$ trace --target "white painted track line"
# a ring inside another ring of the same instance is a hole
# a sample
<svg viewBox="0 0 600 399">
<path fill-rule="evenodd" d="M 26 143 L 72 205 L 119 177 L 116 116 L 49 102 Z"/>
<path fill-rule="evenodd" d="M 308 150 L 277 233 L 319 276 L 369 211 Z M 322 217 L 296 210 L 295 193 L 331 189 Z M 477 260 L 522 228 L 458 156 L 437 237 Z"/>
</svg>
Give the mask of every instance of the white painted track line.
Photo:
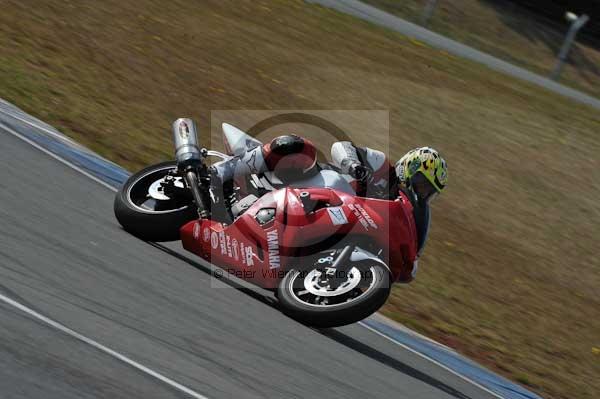
<svg viewBox="0 0 600 399">
<path fill-rule="evenodd" d="M 116 188 L 93 175 L 74 164 L 70 162 L 48 150 L 31 140 L 5 125 L 4 123 L 0 123 L 0 127 L 4 130 L 34 147 L 62 163 L 66 165 L 114 192 L 118 192 L 117 188 Z M 26 124 L 30 122 L 25 121 Z"/>
<path fill-rule="evenodd" d="M 85 343 L 155 378 L 164 383 L 197 399 L 209 399 L 202 395 L 183 385 L 178 383 L 167 377 L 101 344 L 72 330 L 65 326 L 40 314 L 29 308 L 1 294 L 0 295 L 0 301 L 16 308 L 38 319 L 52 327 Z M 116 188 L 103 181 L 68 161 L 49 151 L 5 125 L 0 123 L 0 127 L 9 133 L 26 142 L 46 154 L 104 186 L 112 191 L 117 192 Z"/>
<path fill-rule="evenodd" d="M 25 313 L 66 334 L 107 354 L 116 359 L 121 361 L 166 384 L 196 399 L 209 399 L 202 395 L 183 385 L 178 383 L 167 377 L 109 348 L 53 320 L 48 318 L 25 306 L 1 294 L 0 295 L 0 301 L 20 310 Z"/>
<path fill-rule="evenodd" d="M 48 134 L 57 139 L 61 141 L 66 142 L 72 145 L 80 148 L 84 148 L 82 145 L 74 141 L 70 138 L 57 132 L 51 130 L 42 125 L 35 123 L 32 121 L 21 117 L 12 113 L 7 110 L 0 108 L 0 113 L 4 114 L 12 118 L 29 125 Z M 4 103 L 11 105 L 10 103 Z M 1 100 L 0 100 L 0 101 L 5 102 Z"/>
</svg>

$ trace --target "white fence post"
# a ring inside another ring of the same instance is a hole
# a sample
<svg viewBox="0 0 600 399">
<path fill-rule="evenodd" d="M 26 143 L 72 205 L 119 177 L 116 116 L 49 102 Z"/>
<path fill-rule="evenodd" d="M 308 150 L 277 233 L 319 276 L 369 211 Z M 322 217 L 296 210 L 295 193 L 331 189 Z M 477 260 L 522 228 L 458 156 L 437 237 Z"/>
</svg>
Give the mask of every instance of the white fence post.
<svg viewBox="0 0 600 399">
<path fill-rule="evenodd" d="M 566 63 L 571 48 L 575 40 L 577 33 L 589 20 L 589 16 L 585 14 L 579 17 L 578 17 L 571 13 L 566 14 L 567 19 L 572 22 L 559 53 L 557 62 L 550 76 L 552 79 L 556 80 L 559 78 L 565 63 Z"/>
</svg>

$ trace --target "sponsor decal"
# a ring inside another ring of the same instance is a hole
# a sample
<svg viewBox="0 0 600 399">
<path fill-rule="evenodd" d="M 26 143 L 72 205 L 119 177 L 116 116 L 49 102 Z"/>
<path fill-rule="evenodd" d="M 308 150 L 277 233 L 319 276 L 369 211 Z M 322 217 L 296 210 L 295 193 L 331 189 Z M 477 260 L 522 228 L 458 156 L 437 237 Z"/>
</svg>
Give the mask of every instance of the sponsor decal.
<svg viewBox="0 0 600 399">
<path fill-rule="evenodd" d="M 328 207 L 327 210 L 331 220 L 334 225 L 341 225 L 349 223 L 344 212 L 342 208 L 340 207 Z"/>
<path fill-rule="evenodd" d="M 226 240 L 225 236 L 226 236 L 224 231 L 220 231 L 222 232 L 219 232 L 219 239 L 221 254 L 223 255 L 227 254 Z"/>
<path fill-rule="evenodd" d="M 364 218 L 365 218 L 369 225 L 374 229 L 378 229 L 378 225 L 375 223 L 370 215 L 361 205 L 357 204 L 356 203 L 356 207 Z"/>
<path fill-rule="evenodd" d="M 217 248 L 219 244 L 219 240 L 218 236 L 216 232 L 212 232 L 211 235 L 211 245 L 213 249 L 217 249 Z"/>
<path fill-rule="evenodd" d="M 355 208 L 353 204 L 349 204 L 348 207 L 353 213 L 359 222 L 363 227 L 367 232 L 369 230 L 369 226 L 368 223 L 363 217 L 359 210 Z"/>
<path fill-rule="evenodd" d="M 352 211 L 357 218 L 360 223 L 368 232 L 369 228 L 378 229 L 378 225 L 374 222 L 372 218 L 369 214 L 361 205 L 357 204 L 349 204 L 348 206 Z"/>
<path fill-rule="evenodd" d="M 239 251 L 238 242 L 234 237 L 231 241 L 231 246 L 233 257 L 236 261 L 239 261 Z"/>
<path fill-rule="evenodd" d="M 230 237 L 229 235 L 226 235 L 226 242 L 227 254 L 230 258 L 233 257 L 232 252 L 232 247 Z"/>
<path fill-rule="evenodd" d="M 366 220 L 370 226 L 374 229 L 378 229 L 378 225 L 375 223 L 370 215 L 362 206 L 357 204 L 356 207 L 360 212 Z"/>
<path fill-rule="evenodd" d="M 278 234 L 277 230 L 271 230 L 267 232 L 268 256 L 270 267 L 270 269 L 280 268 L 280 258 L 279 249 Z"/>
<path fill-rule="evenodd" d="M 225 233 L 225 231 L 218 232 L 210 232 L 210 237 L 211 245 L 214 250 L 219 250 L 221 255 L 237 262 L 241 261 L 244 266 L 254 266 L 254 252 L 252 247 L 239 241 L 235 238 Z"/>
<path fill-rule="evenodd" d="M 245 247 L 244 243 L 240 242 L 240 252 L 242 256 L 242 262 L 245 266 L 246 264 Z"/>
<path fill-rule="evenodd" d="M 253 252 L 252 247 L 248 246 L 246 246 L 245 249 L 245 254 L 246 262 L 247 266 L 252 266 L 254 265 L 253 258 Z"/>
<path fill-rule="evenodd" d="M 193 229 L 193 238 L 196 240 L 198 240 L 200 235 L 200 223 L 196 222 Z"/>
</svg>

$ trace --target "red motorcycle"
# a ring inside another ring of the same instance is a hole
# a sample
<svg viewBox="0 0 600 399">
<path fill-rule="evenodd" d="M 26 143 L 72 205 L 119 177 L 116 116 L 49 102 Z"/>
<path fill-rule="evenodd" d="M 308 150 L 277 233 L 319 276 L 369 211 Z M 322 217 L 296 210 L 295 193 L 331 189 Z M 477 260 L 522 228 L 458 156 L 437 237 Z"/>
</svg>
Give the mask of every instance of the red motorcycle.
<svg viewBox="0 0 600 399">
<path fill-rule="evenodd" d="M 235 183 L 233 194 L 225 197 L 218 195 L 219 188 L 212 184 L 207 158 L 214 157 L 223 162 L 261 143 L 233 126 L 223 123 L 224 141 L 228 154 L 198 148 L 195 124 L 190 119 L 178 119 L 173 125 L 177 160 L 150 166 L 131 176 L 117 194 L 114 205 L 115 215 L 125 230 L 147 241 L 164 241 L 181 240 L 185 249 L 205 259 L 231 274 L 275 292 L 284 313 L 297 320 L 316 327 L 340 326 L 358 321 L 377 311 L 386 302 L 393 281 L 407 282 L 411 280 L 417 255 L 417 231 L 411 203 L 401 191 L 393 201 L 358 196 L 344 175 L 329 167 L 320 167 L 317 175 L 291 182 L 282 181 L 274 172 L 245 176 Z"/>
</svg>

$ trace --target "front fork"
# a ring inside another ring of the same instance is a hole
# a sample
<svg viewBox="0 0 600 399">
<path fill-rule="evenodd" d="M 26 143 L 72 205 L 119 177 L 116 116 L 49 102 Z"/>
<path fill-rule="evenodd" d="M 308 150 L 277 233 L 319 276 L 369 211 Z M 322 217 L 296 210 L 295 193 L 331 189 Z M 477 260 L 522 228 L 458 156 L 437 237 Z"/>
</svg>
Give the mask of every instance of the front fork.
<svg viewBox="0 0 600 399">
<path fill-rule="evenodd" d="M 353 245 L 347 245 L 340 251 L 336 251 L 337 255 L 333 260 L 329 261 L 328 257 L 322 258 L 313 266 L 322 267 L 324 263 L 330 263 L 330 265 L 324 267 L 325 271 L 321 276 L 322 282 L 330 284 L 332 288 L 336 288 L 347 280 L 349 272 L 353 267 L 366 262 L 376 263 L 380 264 L 391 274 L 389 266 L 378 256 L 360 247 Z"/>
<path fill-rule="evenodd" d="M 198 214 L 201 219 L 208 219 L 210 210 L 209 204 L 208 206 L 209 201 L 204 193 L 207 192 L 200 189 L 200 183 L 197 172 L 194 167 L 188 167 L 184 172 L 183 176 L 185 181 L 191 192 L 195 203 L 196 203 Z"/>
<path fill-rule="evenodd" d="M 326 267 L 326 273 L 322 276 L 322 280 L 329 280 L 329 283 L 334 289 L 341 285 L 347 278 L 348 273 L 352 267 L 352 262 L 350 262 L 350 258 L 355 248 L 355 245 L 346 245 L 336 257 L 330 266 Z"/>
</svg>

